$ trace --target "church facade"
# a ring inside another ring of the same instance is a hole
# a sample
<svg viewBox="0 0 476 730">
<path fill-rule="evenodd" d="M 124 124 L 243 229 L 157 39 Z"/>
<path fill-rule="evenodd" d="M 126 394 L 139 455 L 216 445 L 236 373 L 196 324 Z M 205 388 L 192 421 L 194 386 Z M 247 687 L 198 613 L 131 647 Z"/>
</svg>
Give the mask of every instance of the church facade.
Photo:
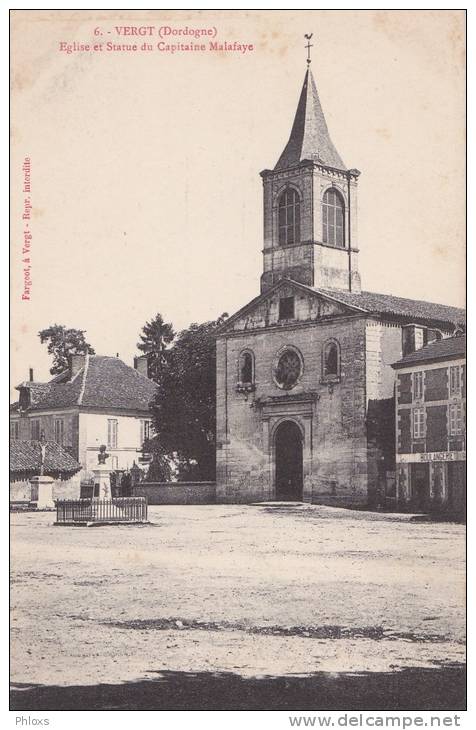
<svg viewBox="0 0 476 730">
<path fill-rule="evenodd" d="M 287 500 L 336 505 L 374 505 L 381 502 L 395 469 L 394 373 L 390 365 L 406 354 L 434 340 L 450 336 L 464 319 L 463 310 L 448 306 L 362 291 L 358 263 L 357 195 L 359 170 L 346 168 L 330 137 L 313 77 L 308 66 L 289 140 L 274 169 L 261 171 L 264 197 L 264 229 L 263 268 L 259 295 L 226 321 L 217 338 L 217 497 L 220 502 Z"/>
</svg>

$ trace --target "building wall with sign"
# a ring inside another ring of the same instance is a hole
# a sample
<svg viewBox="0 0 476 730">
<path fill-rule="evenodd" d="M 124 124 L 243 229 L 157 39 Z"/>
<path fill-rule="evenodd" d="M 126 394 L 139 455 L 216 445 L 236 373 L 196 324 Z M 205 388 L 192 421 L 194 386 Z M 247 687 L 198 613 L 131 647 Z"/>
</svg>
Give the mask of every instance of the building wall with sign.
<svg viewBox="0 0 476 730">
<path fill-rule="evenodd" d="M 466 511 L 466 390 L 465 337 L 454 337 L 451 342 L 444 340 L 424 348 L 416 354 L 395 363 L 396 373 L 396 472 L 397 500 L 399 508 L 420 512 L 444 512 L 462 516 Z M 445 360 L 441 357 L 447 350 L 453 350 Z"/>
</svg>

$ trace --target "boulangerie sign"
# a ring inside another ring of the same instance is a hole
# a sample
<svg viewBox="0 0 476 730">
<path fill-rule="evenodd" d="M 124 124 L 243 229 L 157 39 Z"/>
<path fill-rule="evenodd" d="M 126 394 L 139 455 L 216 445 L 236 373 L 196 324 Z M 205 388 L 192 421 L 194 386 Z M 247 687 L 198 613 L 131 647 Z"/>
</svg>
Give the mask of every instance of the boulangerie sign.
<svg viewBox="0 0 476 730">
<path fill-rule="evenodd" d="M 11 707 L 17 711 L 52 710 L 463 710 L 465 706 L 465 450 L 465 12 L 459 10 L 75 10 L 11 10 L 11 333 L 10 491 L 12 563 Z"/>
</svg>

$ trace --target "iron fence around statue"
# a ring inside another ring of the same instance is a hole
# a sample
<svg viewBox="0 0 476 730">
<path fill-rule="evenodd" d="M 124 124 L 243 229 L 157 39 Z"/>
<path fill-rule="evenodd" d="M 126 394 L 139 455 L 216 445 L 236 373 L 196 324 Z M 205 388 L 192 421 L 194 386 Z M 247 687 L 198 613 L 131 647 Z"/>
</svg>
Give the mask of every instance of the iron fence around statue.
<svg viewBox="0 0 476 730">
<path fill-rule="evenodd" d="M 131 498 L 101 499 L 58 500 L 56 504 L 56 524 L 127 523 L 138 523 L 147 521 L 147 499 L 143 497 L 129 497 Z"/>
</svg>

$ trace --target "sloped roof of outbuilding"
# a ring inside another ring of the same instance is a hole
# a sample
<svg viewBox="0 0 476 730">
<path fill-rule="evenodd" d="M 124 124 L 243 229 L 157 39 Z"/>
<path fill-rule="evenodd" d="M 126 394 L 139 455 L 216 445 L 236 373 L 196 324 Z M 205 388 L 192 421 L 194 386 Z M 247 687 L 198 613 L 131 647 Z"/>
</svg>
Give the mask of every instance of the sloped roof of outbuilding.
<svg viewBox="0 0 476 730">
<path fill-rule="evenodd" d="M 33 472 L 38 474 L 41 467 L 41 441 L 12 440 L 10 443 L 10 472 L 13 473 Z M 72 474 L 76 473 L 81 469 L 81 465 L 61 446 L 54 442 L 46 442 L 44 470 L 45 474 L 52 473 L 63 473 Z"/>
<path fill-rule="evenodd" d="M 466 356 L 466 334 L 461 334 L 435 341 L 407 355 L 392 365 L 395 368 L 406 367 L 410 365 L 425 362 L 459 359 Z"/>
</svg>

